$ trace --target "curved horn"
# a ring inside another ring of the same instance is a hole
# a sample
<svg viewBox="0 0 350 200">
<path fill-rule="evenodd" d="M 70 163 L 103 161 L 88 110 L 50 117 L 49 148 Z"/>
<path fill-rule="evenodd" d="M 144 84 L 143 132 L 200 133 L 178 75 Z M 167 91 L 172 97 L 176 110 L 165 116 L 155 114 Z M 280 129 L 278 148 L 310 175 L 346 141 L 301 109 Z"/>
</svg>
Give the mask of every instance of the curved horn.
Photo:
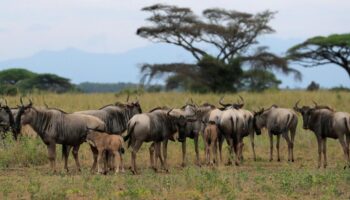
<svg viewBox="0 0 350 200">
<path fill-rule="evenodd" d="M 23 97 L 21 95 L 20 100 L 20 102 L 22 106 L 24 105 L 23 102 Z"/>
<path fill-rule="evenodd" d="M 167 115 L 170 115 L 170 113 L 173 109 L 172 107 L 167 113 Z"/>
<path fill-rule="evenodd" d="M 241 99 L 242 104 L 245 104 L 245 102 L 242 96 L 239 95 L 240 101 Z"/>
<path fill-rule="evenodd" d="M 4 99 L 5 103 L 5 106 L 8 106 L 7 101 L 8 100 Z"/>
<path fill-rule="evenodd" d="M 232 105 L 230 104 L 224 104 L 223 102 L 224 96 L 220 98 L 219 103 L 221 105 L 225 107 Z"/>
<path fill-rule="evenodd" d="M 30 97 L 28 106 L 32 106 L 33 102 L 32 104 L 32 99 Z"/>
<path fill-rule="evenodd" d="M 301 109 L 298 105 L 301 100 L 299 99 L 295 104 L 294 109 L 298 111 Z"/>
<path fill-rule="evenodd" d="M 313 99 L 312 101 L 315 105 L 316 108 L 318 106 L 317 101 L 316 103 Z"/>
<path fill-rule="evenodd" d="M 130 96 L 128 92 L 126 102 L 129 102 L 129 98 Z"/>
</svg>

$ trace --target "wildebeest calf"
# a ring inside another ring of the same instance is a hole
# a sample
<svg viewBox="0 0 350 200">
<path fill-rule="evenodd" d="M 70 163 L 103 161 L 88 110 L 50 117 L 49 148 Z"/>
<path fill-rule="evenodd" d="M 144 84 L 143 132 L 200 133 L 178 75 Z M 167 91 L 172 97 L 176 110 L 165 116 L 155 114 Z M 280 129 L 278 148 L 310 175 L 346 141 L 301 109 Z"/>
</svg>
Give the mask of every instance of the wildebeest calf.
<svg viewBox="0 0 350 200">
<path fill-rule="evenodd" d="M 203 137 L 204 137 L 205 147 L 206 162 L 208 165 L 211 164 L 218 164 L 217 149 L 218 140 L 219 134 L 218 128 L 215 121 L 209 121 L 206 126 Z M 212 152 L 214 155 L 214 157 L 211 157 Z M 206 123 L 204 122 L 203 122 L 204 124 Z"/>
<path fill-rule="evenodd" d="M 93 165 L 92 170 L 96 170 L 96 160 L 98 161 L 97 163 L 98 169 L 98 173 L 106 173 L 107 171 L 106 165 L 107 161 L 104 153 L 108 151 L 115 159 L 113 163 L 113 167 L 115 168 L 115 172 L 118 173 L 120 168 L 121 168 L 122 172 L 124 172 L 123 160 L 122 155 L 124 152 L 124 141 L 121 135 L 111 135 L 104 132 L 90 130 L 86 138 L 86 140 L 90 145 L 94 157 L 94 161 Z M 104 165 L 104 167 L 101 166 Z"/>
</svg>

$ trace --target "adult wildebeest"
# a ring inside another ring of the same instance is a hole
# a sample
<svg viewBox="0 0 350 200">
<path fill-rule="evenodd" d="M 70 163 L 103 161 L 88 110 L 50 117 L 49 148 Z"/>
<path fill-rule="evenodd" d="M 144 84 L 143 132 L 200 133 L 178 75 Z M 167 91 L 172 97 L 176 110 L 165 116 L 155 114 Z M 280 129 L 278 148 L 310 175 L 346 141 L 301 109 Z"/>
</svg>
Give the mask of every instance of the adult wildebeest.
<svg viewBox="0 0 350 200">
<path fill-rule="evenodd" d="M 57 109 L 46 109 L 33 107 L 31 102 L 27 105 L 22 105 L 19 110 L 21 125 L 30 125 L 37 133 L 47 146 L 48 151 L 48 155 L 52 169 L 55 170 L 56 144 L 63 144 L 62 152 L 65 160 L 65 168 L 68 172 L 67 162 L 68 156 L 64 147 L 69 146 L 73 146 L 73 154 L 78 170 L 80 170 L 80 165 L 78 155 L 79 148 L 82 143 L 85 142 L 86 137 L 89 130 L 105 131 L 105 124 L 99 119 L 93 116 L 78 114 L 69 114 Z"/>
<path fill-rule="evenodd" d="M 255 160 L 256 162 L 256 157 L 254 139 L 254 134 L 259 135 L 261 134 L 261 131 L 254 128 L 254 115 L 251 111 L 244 109 L 243 110 L 244 103 L 244 99 L 240 96 L 240 100 L 241 101 L 233 104 L 226 104 L 222 102 L 223 98 L 219 101 L 220 105 L 222 105 L 225 109 L 229 109 L 230 108 L 235 110 L 233 111 L 240 113 L 239 115 L 243 116 L 244 121 L 245 125 L 240 135 L 238 143 L 242 143 L 241 144 L 243 148 L 243 138 L 247 136 L 249 136 L 253 153 L 254 162 Z M 242 159 L 243 157 L 243 156 L 242 152 L 238 152 L 241 156 Z M 240 150 L 242 151 L 242 147 Z"/>
<path fill-rule="evenodd" d="M 20 132 L 20 124 L 16 123 L 18 122 L 18 117 L 19 108 L 11 108 L 7 105 L 7 101 L 8 100 L 4 99 L 5 103 L 5 105 L 1 105 L 0 103 L 0 128 L 3 133 L 9 131 L 11 131 L 14 139 L 17 140 L 18 135 Z M 22 97 L 20 100 L 22 104 Z"/>
<path fill-rule="evenodd" d="M 229 146 L 229 160 L 228 164 L 231 164 L 231 160 L 233 151 L 233 149 L 236 154 L 235 165 L 239 165 L 241 158 L 241 149 L 243 146 L 242 140 L 244 132 L 246 131 L 247 127 L 244 117 L 242 112 L 238 111 L 239 109 L 243 107 L 244 103 L 240 105 L 236 105 L 232 107 L 228 107 L 224 110 L 222 112 L 220 121 L 219 126 L 219 130 L 226 140 Z M 222 143 L 223 141 L 224 140 L 222 140 L 218 142 Z M 222 104 L 221 100 L 219 104 Z M 218 146 L 222 146 L 222 144 L 221 145 Z"/>
<path fill-rule="evenodd" d="M 167 145 L 163 145 L 164 161 L 161 154 L 161 143 L 168 140 L 173 138 L 173 135 L 177 132 L 179 132 L 179 136 L 178 140 L 181 141 L 184 139 L 186 122 L 195 120 L 186 117 L 178 112 L 171 113 L 174 109 L 156 109 L 148 113 L 137 114 L 131 118 L 128 124 L 128 131 L 125 141 L 129 140 L 127 145 L 132 148 L 131 163 L 131 169 L 134 174 L 138 173 L 137 172 L 136 163 L 136 155 L 143 142 L 154 142 L 155 153 L 156 157 L 154 164 L 153 157 L 151 154 L 151 164 L 154 169 L 157 170 L 157 158 L 159 158 L 163 168 L 168 172 L 166 157 Z"/>
<path fill-rule="evenodd" d="M 350 114 L 345 112 L 336 112 L 328 106 L 318 106 L 315 102 L 315 107 L 304 106 L 300 107 L 298 106 L 299 100 L 295 105 L 294 109 L 302 115 L 303 119 L 303 128 L 308 129 L 314 132 L 317 139 L 318 147 L 318 152 L 319 156 L 318 161 L 318 169 L 321 165 L 322 155 L 321 157 L 322 151 L 324 156 L 324 169 L 327 165 L 326 146 L 326 142 L 327 138 L 338 139 L 343 149 L 346 161 L 348 166 L 350 167 L 349 149 L 350 139 Z"/>
<path fill-rule="evenodd" d="M 294 162 L 294 153 L 293 155 L 294 141 L 298 119 L 296 113 L 291 109 L 284 108 L 280 108 L 273 104 L 270 108 L 266 109 L 262 109 L 259 111 L 254 113 L 254 127 L 258 133 L 263 127 L 267 128 L 270 140 L 270 161 L 274 160 L 273 159 L 273 135 L 277 135 L 276 149 L 277 147 L 277 160 L 280 161 L 279 145 L 280 141 L 281 134 L 285 139 L 288 145 L 288 161 Z M 288 132 L 290 132 L 290 139 Z"/>
<path fill-rule="evenodd" d="M 127 124 L 130 119 L 136 114 L 142 113 L 142 110 L 138 100 L 137 100 L 133 102 L 128 102 L 128 97 L 126 103 L 123 103 L 117 102 L 114 104 L 107 105 L 97 110 L 90 110 L 74 112 L 74 113 L 90 115 L 94 116 L 102 120 L 106 125 L 107 132 L 113 134 L 122 134 L 127 128 Z"/>
<path fill-rule="evenodd" d="M 185 136 L 183 141 L 181 141 L 182 145 L 182 166 L 186 166 L 186 138 L 190 138 L 194 140 L 194 144 L 196 156 L 196 164 L 200 166 L 199 152 L 198 145 L 198 141 L 200 133 L 201 132 L 203 133 L 204 128 L 202 121 L 207 121 L 209 117 L 209 113 L 216 107 L 210 104 L 204 104 L 200 106 L 196 106 L 191 100 L 191 103 L 188 103 L 180 109 L 185 116 L 192 115 L 196 113 L 195 119 L 196 118 L 197 120 L 192 122 L 188 122 L 186 125 L 185 132 Z"/>
</svg>

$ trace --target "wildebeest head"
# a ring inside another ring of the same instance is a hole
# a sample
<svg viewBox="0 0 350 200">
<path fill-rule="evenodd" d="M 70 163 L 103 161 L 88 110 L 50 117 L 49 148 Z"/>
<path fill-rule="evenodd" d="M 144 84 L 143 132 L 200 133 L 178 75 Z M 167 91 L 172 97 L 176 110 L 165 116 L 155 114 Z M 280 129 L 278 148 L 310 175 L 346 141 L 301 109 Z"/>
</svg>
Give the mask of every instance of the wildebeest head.
<svg viewBox="0 0 350 200">
<path fill-rule="evenodd" d="M 198 119 L 194 118 L 195 116 L 195 114 L 191 116 L 185 116 L 182 114 L 173 114 L 171 113 L 173 109 L 170 109 L 167 113 L 167 115 L 171 117 L 174 123 L 175 124 L 179 134 L 178 141 L 181 142 L 185 141 L 186 135 L 186 126 L 188 122 L 193 122 L 197 120 Z"/>
<path fill-rule="evenodd" d="M 254 115 L 253 120 L 253 124 L 254 130 L 258 136 L 259 135 L 261 134 L 261 129 L 265 126 L 267 118 L 266 114 L 264 114 L 264 108 L 263 108 L 256 112 L 253 112 Z"/>
<path fill-rule="evenodd" d="M 30 102 L 26 105 L 23 104 L 22 97 L 20 100 L 21 104 L 22 105 L 17 108 L 19 109 L 18 112 L 16 119 L 16 126 L 20 129 L 21 126 L 24 125 L 29 124 L 33 118 L 34 118 L 36 113 L 34 108 L 32 106 L 33 104 L 31 100 L 28 101 Z"/>
<path fill-rule="evenodd" d="M 238 101 L 236 102 L 238 103 L 232 103 L 226 104 L 228 103 L 223 103 L 223 101 L 224 97 L 223 97 L 219 100 L 219 104 L 225 108 L 227 109 L 228 108 L 240 109 L 243 108 L 244 104 L 244 99 L 240 96 L 239 95 L 240 100 Z"/>
<path fill-rule="evenodd" d="M 129 102 L 129 94 L 126 101 L 126 103 L 123 103 L 117 102 L 113 105 L 117 106 L 126 107 L 130 112 L 131 116 L 133 116 L 133 115 L 142 113 L 142 110 L 138 99 L 134 100 L 136 101 Z"/>
<path fill-rule="evenodd" d="M 317 109 L 322 109 L 321 107 L 317 107 L 319 106 L 314 102 L 315 103 L 315 107 L 313 108 L 309 106 L 305 106 L 299 107 L 298 105 L 300 101 L 300 100 L 296 102 L 294 107 L 293 109 L 301 114 L 303 119 L 303 128 L 305 129 L 309 129 L 310 123 L 310 119 L 313 112 Z"/>
</svg>

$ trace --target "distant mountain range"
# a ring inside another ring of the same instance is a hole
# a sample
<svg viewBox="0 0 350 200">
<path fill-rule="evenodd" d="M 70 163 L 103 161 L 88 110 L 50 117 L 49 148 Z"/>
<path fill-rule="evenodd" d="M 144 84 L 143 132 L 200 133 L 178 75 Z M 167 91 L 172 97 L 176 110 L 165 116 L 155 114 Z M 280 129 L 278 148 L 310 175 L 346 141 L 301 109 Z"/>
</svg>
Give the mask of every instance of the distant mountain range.
<svg viewBox="0 0 350 200">
<path fill-rule="evenodd" d="M 42 51 L 37 53 L 30 57 L 0 61 L 0 70 L 15 67 L 25 68 L 38 73 L 53 73 L 71 79 L 73 83 L 89 82 L 110 83 L 127 82 L 138 83 L 141 77 L 139 67 L 143 63 L 158 63 L 181 62 L 193 62 L 194 60 L 190 54 L 178 47 L 165 44 L 153 44 L 148 46 L 131 50 L 124 53 L 115 54 L 103 53 L 93 53 L 73 48 L 64 49 L 59 51 Z M 349 77 L 338 67 L 320 67 L 307 69 L 297 66 L 296 68 L 303 73 L 303 82 L 295 82 L 293 77 L 277 74 L 279 79 L 283 81 L 282 88 L 287 86 L 292 88 L 305 87 L 313 80 L 319 83 L 324 87 L 329 87 L 341 85 L 348 85 Z M 262 40 L 261 44 L 270 47 L 273 52 L 280 54 L 284 52 L 290 47 L 295 44 L 303 40 L 297 39 L 280 39 L 267 37 Z M 330 74 L 333 76 L 332 80 L 328 79 Z M 162 83 L 162 81 L 155 81 L 155 83 Z"/>
</svg>

